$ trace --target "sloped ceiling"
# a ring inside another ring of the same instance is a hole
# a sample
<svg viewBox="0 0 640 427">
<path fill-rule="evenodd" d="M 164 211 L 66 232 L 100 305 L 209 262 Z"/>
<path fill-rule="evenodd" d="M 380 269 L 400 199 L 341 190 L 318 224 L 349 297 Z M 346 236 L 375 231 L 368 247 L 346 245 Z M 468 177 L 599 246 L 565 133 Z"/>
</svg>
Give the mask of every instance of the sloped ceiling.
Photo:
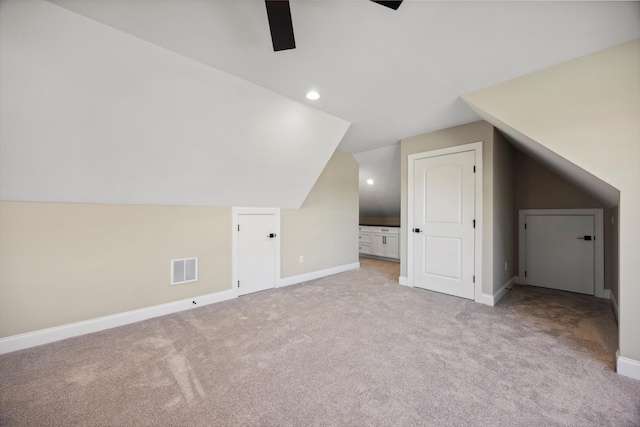
<svg viewBox="0 0 640 427">
<path fill-rule="evenodd" d="M 610 206 L 617 206 L 620 199 L 619 190 L 629 185 L 629 178 L 636 174 L 640 157 L 640 38 L 636 40 L 524 76 L 464 95 L 463 99 L 484 119 L 504 132 L 515 146 Z M 634 185 L 637 191 L 638 180 Z"/>
<path fill-rule="evenodd" d="M 339 146 L 339 150 L 355 153 L 393 145 L 403 138 L 474 121 L 480 118 L 458 97 L 476 90 L 640 37 L 640 2 L 522 1 L 404 1 L 397 12 L 366 0 L 291 0 L 291 10 L 297 49 L 272 52 L 264 0 L 48 0 L 58 5 L 293 99 L 301 101 L 353 124 Z M 303 97 L 313 87 L 320 92 L 321 98 L 313 103 Z"/>
<path fill-rule="evenodd" d="M 299 207 L 334 149 L 357 153 L 392 146 L 402 138 L 477 120 L 481 116 L 460 99 L 460 95 L 640 37 L 640 2 L 457 2 L 405 1 L 397 12 L 364 0 L 292 0 L 291 6 L 298 49 L 273 53 L 270 42 L 264 0 L 195 0 L 2 0 L 0 104 L 0 197 L 4 200 L 31 200 L 236 206 Z M 322 93 L 318 102 L 303 99 L 311 87 Z"/>
<path fill-rule="evenodd" d="M 4 201 L 30 201 L 219 206 L 262 206 L 296 208 L 301 205 L 348 128 L 348 122 L 213 68 L 46 2 L 32 1 L 2 1 L 0 19 L 0 121 L 0 195 Z"/>
</svg>

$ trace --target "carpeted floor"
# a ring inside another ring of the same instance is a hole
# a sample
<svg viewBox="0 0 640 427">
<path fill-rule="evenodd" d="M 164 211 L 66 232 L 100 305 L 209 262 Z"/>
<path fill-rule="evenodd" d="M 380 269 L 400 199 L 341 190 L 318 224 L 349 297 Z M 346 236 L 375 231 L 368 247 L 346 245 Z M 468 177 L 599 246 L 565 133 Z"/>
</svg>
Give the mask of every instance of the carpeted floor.
<svg viewBox="0 0 640 427">
<path fill-rule="evenodd" d="M 494 307 L 397 284 L 398 264 L 361 258 L 361 269 L 294 286 L 248 295 L 238 299 L 0 356 L 0 424 L 13 426 L 142 425 L 193 426 L 205 425 L 322 426 L 406 425 L 453 426 L 640 426 L 640 382 L 616 374 L 613 370 L 618 330 L 608 301 L 539 288 L 516 286 Z"/>
</svg>

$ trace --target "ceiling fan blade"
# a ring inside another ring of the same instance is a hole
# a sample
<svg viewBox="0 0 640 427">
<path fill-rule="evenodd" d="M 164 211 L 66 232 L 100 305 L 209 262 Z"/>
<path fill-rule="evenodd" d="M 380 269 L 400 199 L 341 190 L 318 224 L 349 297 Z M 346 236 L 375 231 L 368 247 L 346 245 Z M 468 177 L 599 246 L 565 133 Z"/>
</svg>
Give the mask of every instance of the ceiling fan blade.
<svg viewBox="0 0 640 427">
<path fill-rule="evenodd" d="M 296 48 L 295 43 L 289 1 L 287 0 L 265 0 L 268 18 L 274 51 L 288 50 Z"/>
<path fill-rule="evenodd" d="M 381 5 L 385 6 L 394 10 L 397 10 L 401 4 L 403 0 L 395 1 L 375 0 L 370 0 Z"/>
</svg>

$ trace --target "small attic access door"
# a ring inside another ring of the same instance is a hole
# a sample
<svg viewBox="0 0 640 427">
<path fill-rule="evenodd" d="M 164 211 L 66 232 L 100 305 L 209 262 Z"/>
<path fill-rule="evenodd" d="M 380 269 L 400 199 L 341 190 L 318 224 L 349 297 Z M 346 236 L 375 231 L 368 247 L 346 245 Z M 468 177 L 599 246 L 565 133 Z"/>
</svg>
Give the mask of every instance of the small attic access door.
<svg viewBox="0 0 640 427">
<path fill-rule="evenodd" d="M 233 217 L 234 221 L 233 228 L 233 247 L 234 273 L 233 286 L 237 291 L 238 295 L 243 295 L 276 287 L 280 278 L 280 209 L 260 208 L 234 208 Z"/>
<path fill-rule="evenodd" d="M 604 290 L 604 256 L 603 209 L 546 209 L 544 210 L 519 210 L 519 283 L 596 296 L 602 298 L 606 297 Z"/>
</svg>

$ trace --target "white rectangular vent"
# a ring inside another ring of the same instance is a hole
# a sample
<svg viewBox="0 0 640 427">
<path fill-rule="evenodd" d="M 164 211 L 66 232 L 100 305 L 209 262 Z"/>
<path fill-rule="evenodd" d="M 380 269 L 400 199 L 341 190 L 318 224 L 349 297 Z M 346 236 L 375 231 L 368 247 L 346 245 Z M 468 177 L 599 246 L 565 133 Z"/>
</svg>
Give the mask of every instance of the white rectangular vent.
<svg viewBox="0 0 640 427">
<path fill-rule="evenodd" d="M 171 261 L 171 285 L 193 282 L 198 281 L 198 258 L 189 258 L 187 259 L 175 259 Z"/>
</svg>

